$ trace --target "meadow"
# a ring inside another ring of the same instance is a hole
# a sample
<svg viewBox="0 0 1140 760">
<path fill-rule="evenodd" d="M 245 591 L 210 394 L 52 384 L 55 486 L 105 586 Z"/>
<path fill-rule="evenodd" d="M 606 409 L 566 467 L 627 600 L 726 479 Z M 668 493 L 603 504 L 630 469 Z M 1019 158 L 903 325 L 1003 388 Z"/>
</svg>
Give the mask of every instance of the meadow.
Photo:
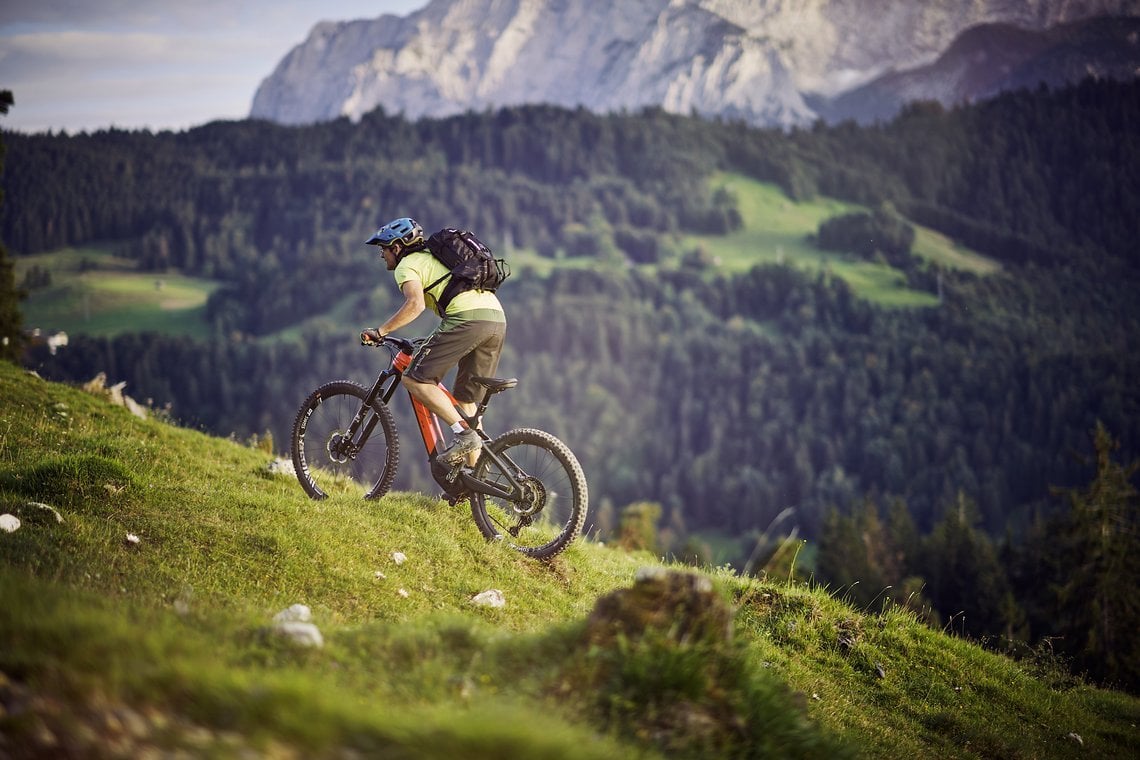
<svg viewBox="0 0 1140 760">
<path fill-rule="evenodd" d="M 310 502 L 291 477 L 268 470 L 274 455 L 262 448 L 132 416 L 102 397 L 41 379 L 5 363 L 0 375 L 0 512 L 20 519 L 20 528 L 0 536 L 0 755 L 134 756 L 179 751 L 194 756 L 347 757 L 882 757 L 1125 757 L 1140 752 L 1140 700 L 1077 680 L 1042 653 L 1016 661 L 924 625 L 900 603 L 879 614 L 860 613 L 816 584 L 741 576 L 721 567 L 692 568 L 583 538 L 552 563 L 540 563 L 482 539 L 465 509 L 416 493 L 395 493 L 371 503 L 345 496 Z M 274 616 L 296 604 L 308 605 L 324 646 L 301 646 L 275 634 Z M 700 607 L 654 592 L 654 578 L 694 578 Z M 501 590 L 505 607 L 478 606 L 476 594 Z M 621 627 L 614 599 L 644 625 Z"/>
</svg>

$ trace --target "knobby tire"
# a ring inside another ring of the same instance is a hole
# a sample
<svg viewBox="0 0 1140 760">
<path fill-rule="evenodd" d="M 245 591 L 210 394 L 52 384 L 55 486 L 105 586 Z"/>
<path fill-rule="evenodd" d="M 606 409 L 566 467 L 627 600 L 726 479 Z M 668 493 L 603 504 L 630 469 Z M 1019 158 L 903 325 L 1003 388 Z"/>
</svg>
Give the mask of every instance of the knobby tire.
<svg viewBox="0 0 1140 760">
<path fill-rule="evenodd" d="M 516 502 L 476 493 L 470 496 L 472 516 L 481 533 L 489 540 L 502 540 L 520 552 L 539 559 L 549 559 L 564 551 L 582 530 L 588 510 L 588 490 L 585 475 L 577 459 L 567 446 L 551 434 L 536 429 L 514 429 L 483 445 L 498 454 L 507 456 L 524 472 L 528 480 L 529 499 Z M 475 469 L 476 478 L 504 487 L 507 479 L 490 457 L 485 454 L 480 456 Z"/>
<path fill-rule="evenodd" d="M 367 499 L 376 499 L 387 493 L 394 481 L 399 460 L 399 444 L 395 422 L 391 411 L 386 404 L 376 403 L 365 418 L 366 422 L 374 414 L 376 423 L 367 439 L 359 446 L 359 450 L 348 453 L 337 449 L 352 421 L 367 397 L 368 389 L 346 379 L 327 383 L 311 393 L 299 410 L 292 429 L 291 444 L 292 459 L 300 485 L 312 499 L 322 499 L 333 493 L 362 494 Z"/>
</svg>

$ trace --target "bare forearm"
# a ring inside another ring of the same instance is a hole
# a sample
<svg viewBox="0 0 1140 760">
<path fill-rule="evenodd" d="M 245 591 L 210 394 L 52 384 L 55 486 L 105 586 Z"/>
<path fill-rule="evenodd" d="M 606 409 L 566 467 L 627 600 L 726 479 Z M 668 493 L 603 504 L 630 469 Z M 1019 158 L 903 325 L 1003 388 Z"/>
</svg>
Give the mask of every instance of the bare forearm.
<svg viewBox="0 0 1140 760">
<path fill-rule="evenodd" d="M 417 318 L 422 311 L 422 307 L 418 308 L 413 304 L 405 302 L 389 319 L 377 328 L 382 334 L 386 335 L 396 331 L 409 324 Z"/>
<path fill-rule="evenodd" d="M 422 293 L 416 284 L 406 283 L 402 289 L 406 300 L 397 311 L 385 322 L 377 328 L 381 334 L 387 335 L 411 323 L 421 314 L 425 307 Z"/>
</svg>

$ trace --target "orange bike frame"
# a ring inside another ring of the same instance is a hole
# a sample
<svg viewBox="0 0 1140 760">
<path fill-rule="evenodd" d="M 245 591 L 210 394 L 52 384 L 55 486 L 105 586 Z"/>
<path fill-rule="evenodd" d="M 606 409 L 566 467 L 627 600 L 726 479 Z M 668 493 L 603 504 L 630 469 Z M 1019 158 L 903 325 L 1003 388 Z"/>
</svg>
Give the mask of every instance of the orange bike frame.
<svg viewBox="0 0 1140 760">
<path fill-rule="evenodd" d="M 409 392 L 409 396 L 423 441 L 429 457 L 434 457 L 444 446 L 443 432 L 438 417 Z M 393 366 L 402 373 L 409 367 L 413 356 L 399 351 L 393 359 Z M 457 404 L 455 399 L 447 388 L 441 383 L 437 385 L 446 394 L 451 403 Z"/>
</svg>

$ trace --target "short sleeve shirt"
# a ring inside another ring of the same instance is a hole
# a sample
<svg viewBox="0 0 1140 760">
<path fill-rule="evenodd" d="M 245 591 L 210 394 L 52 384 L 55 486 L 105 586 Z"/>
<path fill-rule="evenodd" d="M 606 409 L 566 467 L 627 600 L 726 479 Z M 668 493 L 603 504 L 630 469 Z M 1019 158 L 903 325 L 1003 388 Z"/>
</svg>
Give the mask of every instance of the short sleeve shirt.
<svg viewBox="0 0 1140 760">
<path fill-rule="evenodd" d="M 449 269 L 426 250 L 405 254 L 394 271 L 396 283 L 401 289 L 406 281 L 418 280 L 423 288 L 435 283 L 425 294 L 425 305 L 444 319 L 444 328 L 463 322 L 478 320 L 506 322 L 501 303 L 493 292 L 469 290 L 458 294 L 451 301 L 445 314 L 440 314 L 437 301 L 448 283 Z"/>
</svg>

